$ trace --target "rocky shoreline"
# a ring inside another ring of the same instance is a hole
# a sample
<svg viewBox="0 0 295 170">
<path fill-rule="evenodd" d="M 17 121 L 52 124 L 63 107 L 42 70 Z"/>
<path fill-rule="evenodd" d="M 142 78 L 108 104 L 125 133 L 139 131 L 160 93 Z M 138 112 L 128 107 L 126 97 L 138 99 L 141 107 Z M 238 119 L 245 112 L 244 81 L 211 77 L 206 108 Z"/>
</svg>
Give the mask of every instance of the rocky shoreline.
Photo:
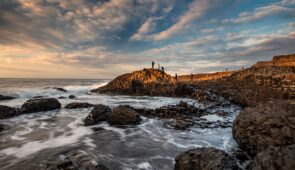
<svg viewBox="0 0 295 170">
<path fill-rule="evenodd" d="M 115 79 L 106 86 L 92 90 L 92 92 L 114 94 L 167 96 L 172 97 L 186 97 L 194 99 L 204 103 L 212 103 L 221 104 L 217 96 L 221 96 L 230 101 L 244 107 L 248 107 L 235 119 L 233 126 L 233 136 L 241 148 L 253 158 L 247 169 L 295 169 L 294 149 L 290 149 L 286 151 L 285 147 L 293 148 L 292 145 L 295 144 L 295 101 L 295 55 L 293 55 L 275 56 L 271 62 L 259 62 L 251 67 L 246 69 L 239 70 L 218 79 L 210 79 L 206 81 L 189 81 L 191 82 L 179 80 L 165 73 L 158 70 L 146 69 L 121 76 Z M 190 150 L 189 157 L 184 153 L 176 158 L 176 162 L 184 157 L 182 163 L 175 164 L 175 169 L 207 169 L 203 164 L 209 164 L 199 156 L 191 156 L 195 154 L 200 155 L 210 152 L 210 148 L 206 148 L 201 150 Z M 268 157 L 268 162 L 264 162 L 263 155 L 271 154 L 274 150 L 268 151 L 272 147 L 276 147 L 275 150 L 280 150 L 279 155 Z M 171 126 L 179 127 L 178 123 L 186 119 L 176 119 Z M 216 165 L 215 169 L 235 169 Z M 182 124 L 186 125 L 179 128 L 183 129 L 191 125 L 189 121 Z M 175 115 L 172 108 L 167 108 L 169 114 L 171 111 Z M 154 112 L 147 111 L 148 115 L 153 115 Z M 270 163 L 279 160 L 281 163 Z M 219 157 L 211 159 L 218 161 Z M 288 155 L 292 155 L 289 160 Z"/>
<path fill-rule="evenodd" d="M 200 80 L 187 81 L 187 76 L 177 79 L 162 71 L 153 69 L 146 69 L 123 75 L 116 78 L 105 86 L 92 90 L 93 93 L 113 94 L 117 95 L 182 97 L 197 100 L 201 106 L 197 106 L 193 103 L 181 101 L 176 105 L 168 105 L 153 109 L 132 107 L 128 105 L 122 105 L 112 108 L 106 105 L 83 102 L 74 102 L 66 105 L 64 109 L 75 109 L 92 108 L 90 112 L 84 119 L 84 127 L 100 124 L 107 121 L 111 126 L 122 128 L 140 124 L 143 117 L 163 120 L 163 126 L 169 129 L 184 131 L 191 127 L 206 128 L 232 128 L 232 134 L 242 152 L 230 155 L 223 151 L 215 148 L 194 148 L 179 154 L 175 159 L 175 170 L 202 169 L 238 169 L 242 168 L 251 170 L 276 169 L 295 169 L 295 153 L 295 63 L 295 55 L 277 56 L 270 62 L 260 62 L 249 68 L 232 72 L 223 76 L 212 74 L 212 78 L 202 75 Z M 4 119 L 31 113 L 61 109 L 61 103 L 55 98 L 47 98 L 40 96 L 26 101 L 19 109 L 0 104 L 0 119 Z M 102 164 L 93 163 L 87 154 L 80 151 L 69 153 L 65 158 L 44 164 L 43 169 L 109 169 Z M 219 109 L 235 103 L 244 108 L 234 121 L 209 121 L 201 117 L 208 115 L 216 114 L 226 119 L 230 114 Z M 0 95 L 0 100 L 13 100 L 13 97 Z M 68 92 L 62 88 L 55 87 L 54 89 L 63 93 Z M 239 165 L 246 161 L 248 161 L 246 168 Z M 0 124 L 0 131 L 5 130 L 6 126 Z M 75 95 L 68 98 L 75 99 Z"/>
</svg>

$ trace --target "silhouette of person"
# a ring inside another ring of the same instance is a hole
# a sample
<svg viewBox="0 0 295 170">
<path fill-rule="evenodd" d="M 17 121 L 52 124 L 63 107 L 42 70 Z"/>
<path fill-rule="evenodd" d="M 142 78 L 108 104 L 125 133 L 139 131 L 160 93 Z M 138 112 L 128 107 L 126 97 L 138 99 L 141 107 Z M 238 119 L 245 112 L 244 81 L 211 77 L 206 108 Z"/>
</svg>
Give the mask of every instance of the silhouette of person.
<svg viewBox="0 0 295 170">
<path fill-rule="evenodd" d="M 153 60 L 152 62 L 152 69 L 154 69 L 154 64 L 155 64 Z"/>
<path fill-rule="evenodd" d="M 162 66 L 161 68 L 164 73 L 164 67 Z"/>
<path fill-rule="evenodd" d="M 175 78 L 177 81 L 177 74 L 175 74 Z"/>
</svg>

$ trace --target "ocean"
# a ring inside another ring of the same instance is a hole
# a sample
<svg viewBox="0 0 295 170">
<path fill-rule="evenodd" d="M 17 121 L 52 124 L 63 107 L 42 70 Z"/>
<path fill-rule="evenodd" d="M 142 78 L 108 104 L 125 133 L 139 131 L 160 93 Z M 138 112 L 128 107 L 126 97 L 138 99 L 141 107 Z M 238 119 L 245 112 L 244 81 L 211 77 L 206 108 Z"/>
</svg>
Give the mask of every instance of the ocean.
<svg viewBox="0 0 295 170">
<path fill-rule="evenodd" d="M 58 110 L 21 115 L 17 117 L 0 120 L 0 124 L 4 124 L 9 127 L 7 130 L 0 132 L 0 169 L 14 170 L 27 169 L 41 169 L 44 164 L 62 157 L 71 151 L 78 150 L 86 153 L 90 155 L 94 162 L 103 164 L 112 169 L 145 169 L 149 170 L 154 169 L 168 170 L 173 169 L 175 157 L 180 153 L 194 147 L 215 147 L 224 150 L 230 154 L 234 152 L 237 146 L 232 136 L 231 128 L 200 128 L 192 127 L 186 130 L 181 130 L 169 129 L 163 126 L 163 119 L 142 117 L 142 121 L 139 125 L 135 125 L 123 127 L 117 127 L 111 126 L 106 122 L 88 127 L 83 126 L 83 120 L 90 112 L 92 108 L 75 109 L 69 110 L 63 108 Z M 58 98 L 65 97 L 64 99 L 58 99 L 63 107 L 67 104 L 73 102 L 88 102 L 94 104 L 102 104 L 107 105 L 113 108 L 120 105 L 129 105 L 138 108 L 156 108 L 168 105 L 176 105 L 182 100 L 189 103 L 193 103 L 202 108 L 202 105 L 197 101 L 185 98 L 176 98 L 145 96 L 130 96 L 114 95 L 92 94 L 90 90 L 107 84 L 110 80 L 64 79 L 0 79 L 0 94 L 5 95 L 16 96 L 15 100 L 0 101 L 0 105 L 19 107 L 27 100 L 35 96 L 52 97 Z M 215 109 L 227 112 L 231 115 L 225 118 L 214 115 L 203 116 L 209 121 L 233 121 L 235 117 L 241 110 L 237 105 L 229 105 L 227 106 L 221 106 Z M 61 92 L 52 88 L 59 87 L 66 89 L 69 92 Z M 68 95 L 75 95 L 77 99 L 69 99 Z"/>
</svg>

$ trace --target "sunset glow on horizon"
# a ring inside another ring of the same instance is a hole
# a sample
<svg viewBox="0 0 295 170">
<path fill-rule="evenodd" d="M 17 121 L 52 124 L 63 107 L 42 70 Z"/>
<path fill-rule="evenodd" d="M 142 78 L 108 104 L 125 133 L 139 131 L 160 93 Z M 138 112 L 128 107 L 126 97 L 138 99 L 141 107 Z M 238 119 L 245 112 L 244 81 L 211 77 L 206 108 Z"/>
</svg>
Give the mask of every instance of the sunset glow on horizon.
<svg viewBox="0 0 295 170">
<path fill-rule="evenodd" d="M 48 0 L 0 0 L 0 78 L 113 78 L 121 74 L 149 67 L 153 61 L 164 66 L 169 74 L 184 74 L 230 70 L 249 66 L 261 60 L 269 60 L 275 55 L 295 53 L 295 0 L 259 0 L 255 1 L 239 0 L 74 0 L 70 1 Z"/>
</svg>

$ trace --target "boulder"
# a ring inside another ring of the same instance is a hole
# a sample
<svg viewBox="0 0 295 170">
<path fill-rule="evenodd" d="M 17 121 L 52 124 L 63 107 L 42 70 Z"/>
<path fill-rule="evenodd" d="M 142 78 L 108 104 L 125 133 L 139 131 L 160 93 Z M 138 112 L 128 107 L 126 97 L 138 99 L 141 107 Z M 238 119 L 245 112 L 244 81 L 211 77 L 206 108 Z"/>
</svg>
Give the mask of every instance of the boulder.
<svg viewBox="0 0 295 170">
<path fill-rule="evenodd" d="M 120 107 L 115 108 L 112 113 L 111 113 L 109 117 L 108 122 L 113 125 L 126 125 L 135 124 L 139 124 L 141 120 L 139 113 L 130 107 L 122 106 L 118 106 Z"/>
<path fill-rule="evenodd" d="M 109 115 L 111 112 L 112 111 L 110 107 L 100 104 L 99 105 L 95 105 L 95 106 L 91 112 L 89 114 L 84 120 L 85 127 L 86 126 L 88 126 L 96 124 L 102 121 L 106 121 L 108 119 Z"/>
<path fill-rule="evenodd" d="M 52 110 L 59 109 L 61 108 L 61 104 L 60 103 L 57 99 L 53 98 L 40 98 L 36 99 L 31 99 L 27 101 L 22 105 L 21 110 L 24 113 L 30 113 L 43 111 L 47 111 Z"/>
<path fill-rule="evenodd" d="M 51 161 L 42 166 L 45 167 L 43 168 L 50 170 L 57 170 L 55 169 L 62 170 L 109 170 L 109 168 L 104 165 L 99 163 L 95 158 L 86 152 L 81 150 L 77 150 L 79 151 L 71 151 L 71 152 L 61 156 L 61 159 L 55 161 Z"/>
<path fill-rule="evenodd" d="M 295 143 L 295 104 L 287 101 L 282 101 L 276 100 L 263 104 L 259 104 L 258 106 L 251 108 L 247 108 L 239 114 L 234 122 L 233 127 L 233 136 L 242 149 L 248 152 L 250 156 L 254 157 L 257 153 L 266 149 L 270 146 L 276 146 L 278 147 L 290 145 Z"/>
<path fill-rule="evenodd" d="M 67 92 L 68 91 L 63 88 L 55 87 L 52 89 L 56 89 L 55 90 L 63 92 Z"/>
<path fill-rule="evenodd" d="M 235 160 L 229 155 L 225 152 L 221 150 L 215 148 L 209 147 L 211 148 L 197 148 L 191 149 L 185 152 L 178 155 L 175 159 L 175 164 L 174 169 L 177 170 L 236 170 L 239 168 L 238 167 Z"/>
<path fill-rule="evenodd" d="M 76 102 L 72 102 L 74 103 L 70 103 L 65 106 L 66 109 L 70 109 L 85 108 L 92 107 L 95 105 L 86 102 L 82 103 Z"/>
<path fill-rule="evenodd" d="M 264 151 L 261 152 L 257 154 L 257 155 L 250 164 L 249 167 L 250 170 L 290 170 L 295 169 L 295 144 L 291 145 L 282 147 L 270 147 Z"/>
<path fill-rule="evenodd" d="M 0 101 L 3 100 L 9 100 L 16 99 L 14 97 L 10 96 L 0 95 Z"/>
<path fill-rule="evenodd" d="M 74 95 L 69 95 L 69 98 L 71 99 L 75 99 L 78 98 Z"/>
<path fill-rule="evenodd" d="M 0 131 L 4 130 L 5 126 L 4 128 L 4 125 L 0 124 Z"/>
<path fill-rule="evenodd" d="M 1 105 L 0 106 L 0 119 L 4 119 L 8 118 L 13 117 L 19 114 L 19 110 L 15 108 L 7 106 Z"/>
</svg>

